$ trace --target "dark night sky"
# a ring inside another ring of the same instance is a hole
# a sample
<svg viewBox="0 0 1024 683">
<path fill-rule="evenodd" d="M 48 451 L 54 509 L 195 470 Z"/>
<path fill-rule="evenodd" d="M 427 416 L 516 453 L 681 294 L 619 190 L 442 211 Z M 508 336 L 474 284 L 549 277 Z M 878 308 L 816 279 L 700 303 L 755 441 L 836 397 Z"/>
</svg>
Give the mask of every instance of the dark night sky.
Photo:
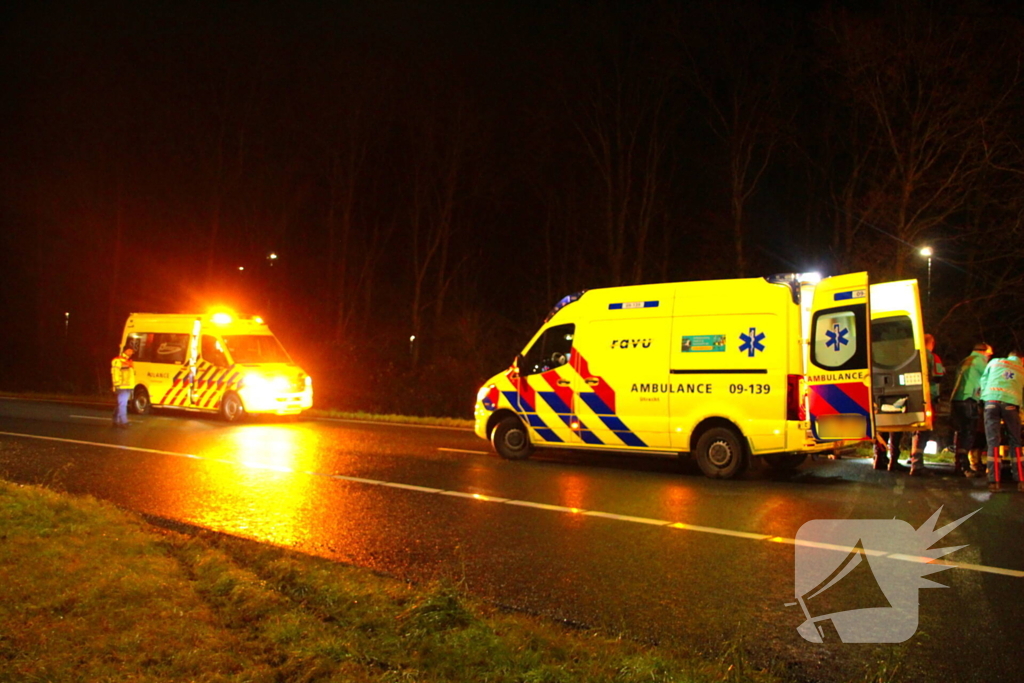
<svg viewBox="0 0 1024 683">
<path fill-rule="evenodd" d="M 1004 296 L 1017 288 L 1021 169 L 1020 19 L 1006 3 L 794 3 L 512 2 L 175 2 L 28 2 L 2 10 L 0 132 L 0 324 L 0 388 L 95 390 L 129 310 L 192 310 L 223 301 L 268 316 L 278 335 L 315 376 L 353 376 L 351 388 L 326 392 L 346 406 L 376 401 L 373 387 L 444 368 L 453 398 L 435 398 L 418 410 L 450 412 L 468 402 L 464 395 L 516 352 L 553 302 L 569 291 L 612 284 L 751 275 L 816 268 L 835 273 L 866 268 L 877 278 L 925 276 L 911 250 L 924 241 L 936 244 L 934 320 L 954 356 L 975 336 L 1010 342 L 1021 313 Z M 40 346 L 64 359 L 42 373 L 26 370 L 24 359 Z M 425 344 L 413 369 L 407 339 L 414 331 Z"/>
</svg>

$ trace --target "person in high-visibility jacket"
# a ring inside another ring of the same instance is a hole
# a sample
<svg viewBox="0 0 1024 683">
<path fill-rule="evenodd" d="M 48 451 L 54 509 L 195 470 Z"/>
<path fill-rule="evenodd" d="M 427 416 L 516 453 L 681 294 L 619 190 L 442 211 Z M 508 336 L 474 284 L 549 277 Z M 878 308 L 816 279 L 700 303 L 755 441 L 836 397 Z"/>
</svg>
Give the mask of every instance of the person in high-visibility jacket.
<svg viewBox="0 0 1024 683">
<path fill-rule="evenodd" d="M 1008 437 L 1008 455 L 1011 461 L 1012 475 L 1020 490 L 1023 476 L 1020 450 L 1021 442 L 1020 408 L 1024 394 L 1024 367 L 1021 363 L 1019 351 L 1014 350 L 1005 358 L 992 359 L 982 375 L 980 397 L 984 404 L 984 417 L 986 440 L 990 463 L 988 478 L 990 491 L 1002 491 L 999 452 L 1001 441 L 1001 423 L 1005 426 Z M 1014 456 L 1017 462 L 1012 467 Z"/>
<path fill-rule="evenodd" d="M 113 426 L 120 428 L 127 428 L 129 424 L 127 416 L 127 406 L 135 386 L 135 373 L 132 358 L 135 350 L 126 344 L 120 355 L 112 360 L 111 365 L 112 384 L 116 399 L 116 403 L 113 414 Z"/>
<path fill-rule="evenodd" d="M 954 474 L 962 473 L 968 478 L 982 476 L 983 458 L 981 449 L 975 450 L 975 437 L 981 405 L 980 398 L 981 388 L 980 381 L 989 360 L 993 354 L 993 348 L 983 341 L 975 345 L 970 355 L 960 361 L 951 395 L 951 420 L 955 435 L 955 465 Z"/>
</svg>

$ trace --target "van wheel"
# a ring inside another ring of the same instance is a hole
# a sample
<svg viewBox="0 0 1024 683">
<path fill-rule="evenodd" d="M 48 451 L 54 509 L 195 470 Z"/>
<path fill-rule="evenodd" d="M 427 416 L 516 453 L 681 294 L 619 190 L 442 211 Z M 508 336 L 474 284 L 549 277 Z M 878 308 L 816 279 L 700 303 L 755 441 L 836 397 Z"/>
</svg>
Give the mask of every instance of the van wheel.
<svg viewBox="0 0 1024 683">
<path fill-rule="evenodd" d="M 238 422 L 244 417 L 245 411 L 242 402 L 236 393 L 232 392 L 228 392 L 225 396 L 221 403 L 220 410 L 221 417 L 228 422 Z"/>
<path fill-rule="evenodd" d="M 491 438 L 493 446 L 501 457 L 511 460 L 520 460 L 529 458 L 533 451 L 533 447 L 526 429 L 519 418 L 510 415 L 501 420 L 492 432 Z"/>
<path fill-rule="evenodd" d="M 134 414 L 145 415 L 150 413 L 152 405 L 148 392 L 144 386 L 139 385 L 134 389 L 132 398 L 130 404 L 131 409 Z"/>
<path fill-rule="evenodd" d="M 699 466 L 705 475 L 711 478 L 721 478 L 726 479 L 734 477 L 741 473 L 746 467 L 747 459 L 746 451 L 738 434 L 732 429 L 720 427 L 716 427 L 705 432 L 698 441 L 695 455 Z"/>
<path fill-rule="evenodd" d="M 774 453 L 772 454 L 767 454 L 763 456 L 766 463 L 773 469 L 781 471 L 787 471 L 796 469 L 805 461 L 807 457 L 805 453 Z"/>
</svg>

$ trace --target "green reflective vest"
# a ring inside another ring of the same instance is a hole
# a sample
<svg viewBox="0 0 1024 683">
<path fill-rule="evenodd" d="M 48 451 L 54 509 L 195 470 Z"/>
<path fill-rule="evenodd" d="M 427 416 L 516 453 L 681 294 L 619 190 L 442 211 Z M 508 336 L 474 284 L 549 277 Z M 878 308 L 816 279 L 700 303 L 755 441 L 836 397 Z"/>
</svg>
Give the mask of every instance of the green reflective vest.
<svg viewBox="0 0 1024 683">
<path fill-rule="evenodd" d="M 1024 367 L 1017 356 L 1010 356 L 1006 358 L 993 359 L 986 368 L 981 379 L 981 401 L 1000 401 L 1017 406 L 1021 405 L 1024 392 Z"/>
<path fill-rule="evenodd" d="M 988 362 L 986 355 L 978 351 L 974 351 L 961 361 L 951 398 L 955 401 L 960 401 L 969 399 L 980 400 L 981 378 Z"/>
</svg>

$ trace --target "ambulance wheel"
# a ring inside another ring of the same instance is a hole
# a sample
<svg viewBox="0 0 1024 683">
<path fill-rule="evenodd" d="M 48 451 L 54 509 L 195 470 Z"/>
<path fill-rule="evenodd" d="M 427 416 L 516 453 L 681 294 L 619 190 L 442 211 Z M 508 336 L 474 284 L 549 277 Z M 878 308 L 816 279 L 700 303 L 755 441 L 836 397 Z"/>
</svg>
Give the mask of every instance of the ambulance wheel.
<svg viewBox="0 0 1024 683">
<path fill-rule="evenodd" d="M 787 471 L 797 469 L 806 459 L 806 453 L 774 453 L 772 454 L 767 454 L 763 456 L 766 463 L 773 469 L 781 471 Z"/>
<path fill-rule="evenodd" d="M 233 392 L 227 392 L 221 403 L 220 410 L 221 417 L 228 422 L 238 422 L 243 418 L 245 411 L 241 400 L 237 394 Z"/>
<path fill-rule="evenodd" d="M 533 447 L 526 429 L 518 417 L 510 415 L 501 420 L 492 432 L 491 438 L 493 446 L 501 457 L 511 460 L 520 460 L 529 458 L 533 451 Z"/>
<path fill-rule="evenodd" d="M 698 440 L 695 454 L 698 465 L 705 475 L 711 478 L 731 478 L 738 475 L 746 468 L 747 456 L 739 435 L 732 429 L 721 427 L 716 427 L 706 431 Z"/>
<path fill-rule="evenodd" d="M 133 394 L 132 399 L 130 403 L 130 407 L 133 413 L 141 415 L 145 415 L 151 413 L 152 404 L 148 392 L 145 387 L 140 385 L 135 388 Z"/>
</svg>

